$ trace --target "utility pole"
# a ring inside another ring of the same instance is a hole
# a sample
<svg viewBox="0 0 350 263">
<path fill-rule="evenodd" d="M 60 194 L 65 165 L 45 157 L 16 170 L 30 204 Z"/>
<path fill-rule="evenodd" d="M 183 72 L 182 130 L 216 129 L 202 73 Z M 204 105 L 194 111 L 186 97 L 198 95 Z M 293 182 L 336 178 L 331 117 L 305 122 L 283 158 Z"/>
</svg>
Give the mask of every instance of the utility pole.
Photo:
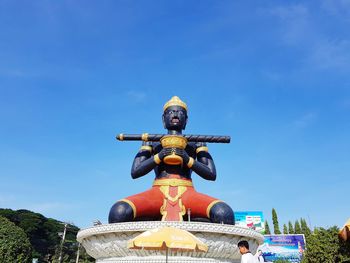
<svg viewBox="0 0 350 263">
<path fill-rule="evenodd" d="M 80 249 L 81 243 L 78 243 L 78 246 L 76 259 L 76 263 L 79 263 L 80 251 Z"/>
<path fill-rule="evenodd" d="M 62 237 L 60 248 L 60 252 L 58 262 L 61 263 L 62 263 L 63 246 L 65 239 L 67 229 L 68 225 L 68 223 L 65 223 L 64 226 L 64 231 Z"/>
</svg>

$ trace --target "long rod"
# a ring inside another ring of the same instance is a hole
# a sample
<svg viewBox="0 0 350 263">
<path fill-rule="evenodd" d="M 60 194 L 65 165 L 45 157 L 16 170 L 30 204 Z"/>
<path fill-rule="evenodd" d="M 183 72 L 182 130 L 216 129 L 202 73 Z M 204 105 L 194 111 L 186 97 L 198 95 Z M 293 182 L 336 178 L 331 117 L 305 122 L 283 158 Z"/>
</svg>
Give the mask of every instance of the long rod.
<svg viewBox="0 0 350 263">
<path fill-rule="evenodd" d="M 154 142 L 159 141 L 165 136 L 167 136 L 167 134 L 151 134 L 146 133 L 142 134 L 118 134 L 116 137 L 117 140 L 124 141 L 152 141 Z M 230 136 L 210 135 L 195 135 L 187 134 L 181 136 L 185 137 L 189 142 L 199 142 L 218 143 L 230 143 Z"/>
</svg>

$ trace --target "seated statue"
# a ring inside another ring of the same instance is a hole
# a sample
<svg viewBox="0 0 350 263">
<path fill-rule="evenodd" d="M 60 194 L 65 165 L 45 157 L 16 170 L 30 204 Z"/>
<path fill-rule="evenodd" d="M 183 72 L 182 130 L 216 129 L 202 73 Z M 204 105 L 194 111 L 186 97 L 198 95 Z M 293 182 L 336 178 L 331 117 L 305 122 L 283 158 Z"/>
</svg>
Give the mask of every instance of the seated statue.
<svg viewBox="0 0 350 263">
<path fill-rule="evenodd" d="M 212 181 L 216 181 L 216 169 L 212 158 L 205 143 L 188 142 L 184 149 L 163 147 L 160 142 L 143 142 L 141 147 L 134 160 L 131 171 L 131 175 L 134 180 L 147 174 L 153 169 L 155 173 L 155 178 L 152 188 L 144 192 L 120 200 L 115 203 L 110 210 L 109 217 L 109 223 L 149 220 L 176 221 L 188 220 L 195 221 L 204 221 L 216 223 L 235 224 L 233 210 L 225 202 L 201 193 L 195 191 L 191 178 L 192 170 L 204 179 Z M 186 126 L 187 120 L 187 105 L 177 97 L 175 96 L 164 105 L 164 112 L 162 117 L 164 126 L 168 131 L 168 135 L 181 135 Z M 177 164 L 166 162 L 166 158 L 174 154 L 181 157 L 182 162 Z"/>
</svg>

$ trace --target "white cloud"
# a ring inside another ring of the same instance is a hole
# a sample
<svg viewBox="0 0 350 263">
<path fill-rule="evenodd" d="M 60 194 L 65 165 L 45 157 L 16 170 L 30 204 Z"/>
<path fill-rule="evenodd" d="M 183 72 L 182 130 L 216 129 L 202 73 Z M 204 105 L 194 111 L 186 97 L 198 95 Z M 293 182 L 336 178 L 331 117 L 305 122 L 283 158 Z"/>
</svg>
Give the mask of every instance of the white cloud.
<svg viewBox="0 0 350 263">
<path fill-rule="evenodd" d="M 294 127 L 299 128 L 305 128 L 311 124 L 315 119 L 317 116 L 316 114 L 312 112 L 307 112 L 309 113 L 306 113 L 295 120 L 294 119 L 293 125 Z"/>
<path fill-rule="evenodd" d="M 5 68 L 5 66 L 4 65 L 1 69 L 0 67 L 0 76 L 17 78 L 34 77 L 36 77 L 40 75 L 33 71 L 13 68 Z"/>
<path fill-rule="evenodd" d="M 282 43 L 288 46 L 295 47 L 302 51 L 304 57 L 299 59 L 301 70 L 318 70 L 322 71 L 329 70 L 335 70 L 341 73 L 346 73 L 350 71 L 350 38 L 343 34 L 338 34 L 336 39 L 328 30 L 320 25 L 319 20 L 311 10 L 306 5 L 298 4 L 294 5 L 282 6 L 272 8 L 264 12 L 279 19 L 280 34 L 280 39 Z M 343 18 L 350 18 L 350 1 L 323 1 L 323 8 L 328 10 L 328 12 Z M 332 24 L 336 25 L 340 23 L 335 17 L 325 16 L 324 17 L 331 20 Z M 342 9 L 349 10 L 343 12 Z"/>
<path fill-rule="evenodd" d="M 304 5 L 300 4 L 295 4 L 297 5 L 283 6 L 275 7 L 270 9 L 269 12 L 271 14 L 277 16 L 282 19 L 285 20 L 293 20 L 301 18 L 303 18 L 308 14 L 308 10 Z"/>
<path fill-rule="evenodd" d="M 142 102 L 146 99 L 147 95 L 143 92 L 137 91 L 129 91 L 128 90 L 127 95 L 133 102 Z"/>
<path fill-rule="evenodd" d="M 335 0 L 337 1 L 331 0 L 323 0 L 321 6 L 321 8 L 327 12 L 329 14 L 337 17 L 346 21 L 350 21 L 350 1 L 348 0 Z"/>
<path fill-rule="evenodd" d="M 261 72 L 262 76 L 269 80 L 274 81 L 278 81 L 282 79 L 283 79 L 283 77 L 285 76 L 280 73 L 272 70 L 266 69 L 265 69 L 261 70 Z"/>
<path fill-rule="evenodd" d="M 53 202 L 39 202 L 37 203 L 28 201 L 23 199 L 24 197 L 23 196 L 19 197 L 11 194 L 3 194 L 1 195 L 0 196 L 0 207 L 14 209 L 12 210 L 24 209 L 50 216 L 50 215 L 63 214 L 67 213 L 68 211 L 72 211 L 75 206 L 71 203 Z"/>
<path fill-rule="evenodd" d="M 309 57 L 307 59 L 307 63 L 312 66 L 316 69 L 325 70 L 330 69 L 334 69 L 339 70 L 345 72 L 350 72 L 350 52 L 349 54 L 350 46 L 350 40 L 331 40 L 315 43 L 313 50 Z"/>
<path fill-rule="evenodd" d="M 341 108 L 344 109 L 350 109 L 350 98 L 346 98 L 339 103 Z"/>
<path fill-rule="evenodd" d="M 12 195 L 6 195 L 2 194 L 1 196 L 0 194 L 0 207 L 7 208 L 9 207 L 9 203 L 10 204 L 14 201 L 15 197 Z"/>
<path fill-rule="evenodd" d="M 57 202 L 42 202 L 44 203 L 29 204 L 25 206 L 26 208 L 26 209 L 40 213 L 45 214 L 50 214 L 59 211 L 64 211 L 69 210 L 74 207 L 73 206 L 72 204 L 68 204 Z"/>
<path fill-rule="evenodd" d="M 309 12 L 307 7 L 301 4 L 295 4 L 297 5 L 281 6 L 272 8 L 267 11 L 269 15 L 277 17 L 280 21 L 280 25 L 283 27 L 281 32 L 283 41 L 289 45 L 302 44 L 309 37 L 310 31 L 309 16 Z"/>
</svg>

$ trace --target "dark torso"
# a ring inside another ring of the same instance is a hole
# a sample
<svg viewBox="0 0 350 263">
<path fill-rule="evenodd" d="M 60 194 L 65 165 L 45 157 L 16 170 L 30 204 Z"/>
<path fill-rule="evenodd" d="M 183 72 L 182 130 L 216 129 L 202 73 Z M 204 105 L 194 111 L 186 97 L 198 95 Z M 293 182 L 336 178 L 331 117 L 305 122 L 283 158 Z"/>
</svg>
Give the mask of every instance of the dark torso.
<svg viewBox="0 0 350 263">
<path fill-rule="evenodd" d="M 157 179 L 161 178 L 165 178 L 169 176 L 171 174 L 175 174 L 179 175 L 184 178 L 189 179 L 191 179 L 191 174 L 192 170 L 188 168 L 186 164 L 180 165 L 169 165 L 162 162 L 161 164 L 157 165 L 154 169 L 156 176 Z M 189 142 L 186 147 L 185 149 L 188 155 L 193 158 L 195 159 L 196 157 L 196 147 L 195 143 Z M 152 146 L 154 154 L 156 154 L 160 152 L 162 148 L 161 144 L 157 142 L 158 143 L 153 143 Z"/>
</svg>

